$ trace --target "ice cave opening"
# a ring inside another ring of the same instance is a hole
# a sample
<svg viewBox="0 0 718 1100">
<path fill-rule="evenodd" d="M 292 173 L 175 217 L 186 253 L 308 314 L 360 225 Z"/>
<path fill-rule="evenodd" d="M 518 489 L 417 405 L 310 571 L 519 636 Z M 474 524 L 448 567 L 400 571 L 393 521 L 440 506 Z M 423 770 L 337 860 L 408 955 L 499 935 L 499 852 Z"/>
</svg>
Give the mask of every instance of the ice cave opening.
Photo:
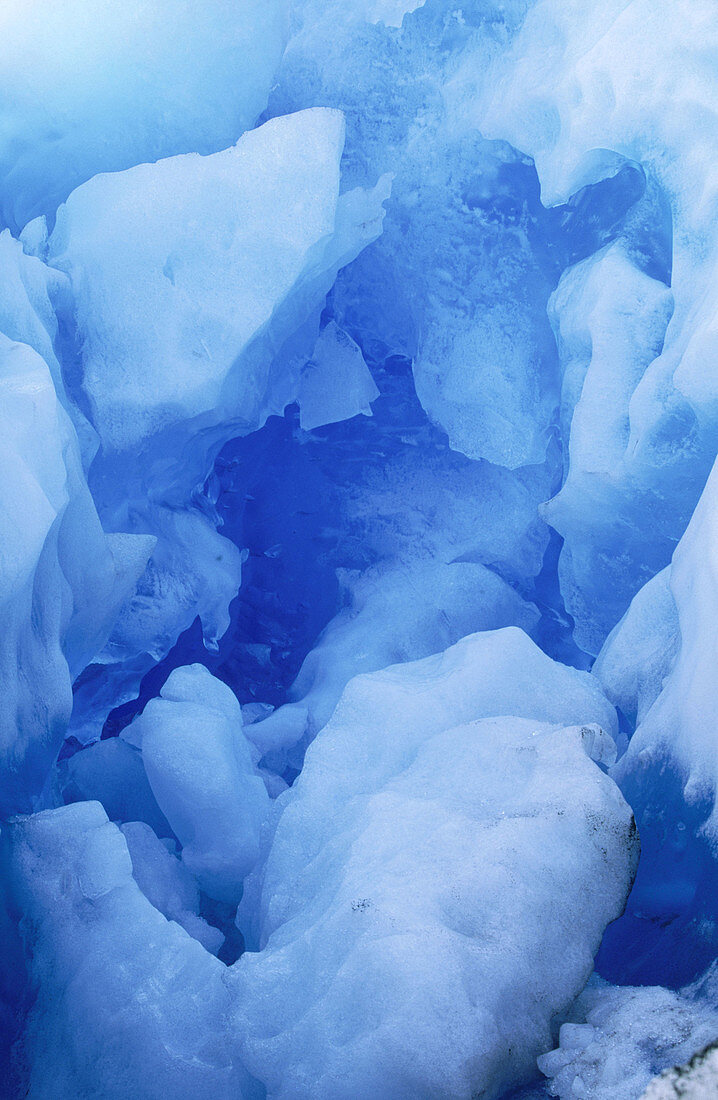
<svg viewBox="0 0 718 1100">
<path fill-rule="evenodd" d="M 200 3 L 10 0 L 0 18 L 0 587 L 5 625 L 0 646 L 0 1096 L 12 1100 L 269 1100 L 660 1100 L 718 1095 L 718 784 L 716 660 L 718 508 L 715 272 L 718 268 L 718 22 L 710 0 L 467 0 L 204 0 Z"/>
</svg>

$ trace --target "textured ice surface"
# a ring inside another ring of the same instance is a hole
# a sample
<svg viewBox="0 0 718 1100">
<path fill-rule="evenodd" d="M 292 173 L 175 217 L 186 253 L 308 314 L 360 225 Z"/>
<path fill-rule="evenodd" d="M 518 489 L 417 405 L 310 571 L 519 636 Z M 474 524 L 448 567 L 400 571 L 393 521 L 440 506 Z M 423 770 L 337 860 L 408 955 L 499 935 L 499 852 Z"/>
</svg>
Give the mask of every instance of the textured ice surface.
<svg viewBox="0 0 718 1100">
<path fill-rule="evenodd" d="M 91 428 L 66 393 L 56 349 L 59 327 L 56 312 L 65 308 L 70 291 L 66 277 L 25 253 L 7 230 L 0 234 L 0 375 L 2 382 L 2 500 L 3 530 L 1 583 L 5 626 L 1 660 L 3 688 L 3 756 L 8 773 L 1 800 L 6 810 L 28 808 L 43 786 L 45 777 L 61 743 L 69 713 L 71 680 L 104 645 L 122 602 L 132 593 L 155 543 L 153 538 L 104 534 L 85 480 L 81 451 L 93 448 Z"/>
<path fill-rule="evenodd" d="M 617 729 L 615 712 L 592 675 L 550 661 L 520 629 L 508 628 L 468 636 L 442 653 L 376 672 L 363 674 L 351 680 L 342 694 L 340 703 L 321 736 L 338 762 L 329 774 L 302 779 L 299 790 L 312 783 L 311 808 L 305 819 L 309 834 L 321 821 L 321 809 L 330 817 L 332 808 L 361 791 L 369 791 L 409 762 L 416 747 L 428 734 L 481 718 L 506 714 L 552 724 L 597 723 L 611 739 Z M 342 743 L 347 760 L 337 754 L 336 743 Z M 387 722 L 391 721 L 391 737 L 386 737 Z M 327 729 L 338 732 L 327 741 Z M 607 763 L 616 758 L 608 752 Z"/>
<path fill-rule="evenodd" d="M 623 773 L 665 753 L 675 760 L 684 778 L 684 794 L 689 804 L 714 798 L 718 782 L 718 749 L 715 742 L 713 717 L 716 705 L 716 680 L 713 674 L 716 658 L 716 640 L 714 626 L 716 619 L 715 557 L 718 517 L 718 470 L 717 466 L 712 473 L 688 527 L 675 552 L 670 570 L 670 590 L 676 605 L 681 642 L 674 663 L 659 695 L 635 733 L 628 752 L 621 765 Z M 718 823 L 713 812 L 704 826 L 707 834 L 715 840 Z"/>
<path fill-rule="evenodd" d="M 675 1100 L 681 1096 L 686 1100 L 700 1100 L 715 1093 L 718 1088 L 718 1050 L 714 1041 L 703 1050 L 695 1053 L 687 1064 L 675 1067 L 662 1073 L 658 1078 L 654 1079 L 641 1096 L 640 1100 Z"/>
<path fill-rule="evenodd" d="M 512 468 L 544 461 L 558 388 L 555 355 L 544 306 L 551 289 L 551 272 L 544 269 L 533 246 L 541 240 L 545 228 L 529 161 L 502 142 L 487 142 L 448 115 L 444 101 L 445 84 L 461 57 L 468 52 L 478 72 L 485 69 L 496 48 L 496 37 L 509 33 L 515 14 L 509 11 L 492 26 L 491 4 L 465 18 L 459 9 L 424 7 L 405 18 L 400 39 L 392 28 L 357 26 L 352 6 L 305 4 L 305 23 L 289 43 L 269 106 L 273 113 L 319 104 L 333 104 L 346 111 L 348 132 L 346 158 L 348 176 L 363 184 L 389 168 L 395 173 L 387 224 L 381 242 L 338 287 L 337 302 L 344 320 L 361 324 L 366 335 L 382 341 L 389 351 L 412 354 L 417 393 L 432 420 L 447 432 L 452 448 Z"/>
<path fill-rule="evenodd" d="M 21 244 L 11 234 L 8 229 L 0 233 L 0 329 L 9 339 L 29 344 L 45 361 L 50 371 L 56 391 L 71 416 L 77 412 L 66 399 L 60 364 L 54 348 L 58 333 L 58 322 L 56 312 L 69 297 L 69 283 L 63 274 L 47 266 L 35 256 L 26 255 Z"/>
<path fill-rule="evenodd" d="M 322 18 L 331 17 L 339 36 L 349 28 L 355 31 L 365 23 L 382 23 L 389 27 L 400 27 L 405 15 L 423 6 L 426 0 L 350 0 L 346 4 L 335 0 L 325 3 L 320 0 L 297 0 L 294 6 L 293 13 L 297 20 L 310 27 Z"/>
<path fill-rule="evenodd" d="M 199 915 L 200 898 L 197 882 L 168 846 L 156 837 L 151 828 L 143 822 L 130 822 L 120 826 L 131 858 L 133 877 L 153 906 L 169 920 L 174 920 L 209 951 L 216 954 L 223 942 L 224 937 L 218 929 L 210 926 Z"/>
<path fill-rule="evenodd" d="M 661 1070 L 686 1060 L 718 1035 L 718 1010 L 714 997 L 706 1000 L 696 988 L 677 992 L 658 987 L 615 987 L 593 978 L 572 1008 L 567 1022 L 560 1029 L 560 1047 L 539 1058 L 539 1066 L 549 1079 L 549 1093 L 564 1100 L 636 1100 L 653 1076 Z M 707 1098 L 713 1093 L 709 1090 L 695 1095 Z"/>
<path fill-rule="evenodd" d="M 638 681 L 634 654 L 622 674 L 636 679 L 627 696 L 634 695 L 640 720 L 627 750 L 613 773 L 636 811 L 644 842 L 644 856 L 628 912 L 630 918 L 609 942 L 607 960 L 612 973 L 634 974 L 645 980 L 657 973 L 656 955 L 672 943 L 666 972 L 673 983 L 691 979 L 713 958 L 718 940 L 714 914 L 716 882 L 715 844 L 716 830 L 715 796 L 718 774 L 714 729 L 715 699 L 715 537 L 717 476 L 714 469 L 688 527 L 675 552 L 669 572 L 658 576 L 641 592 L 601 655 L 596 671 L 616 700 L 623 689 L 615 673 L 632 635 L 640 631 L 644 683 Z"/>
<path fill-rule="evenodd" d="M 277 1096 L 353 1097 L 369 1087 L 380 1096 L 500 1096 L 505 1087 L 532 1073 L 534 1055 L 549 1041 L 549 1017 L 569 1002 L 589 972 L 602 925 L 621 910 L 627 879 L 605 872 L 605 859 L 620 865 L 631 845 L 628 808 L 611 815 L 597 791 L 589 794 L 573 753 L 581 753 L 580 728 L 562 732 L 522 720 L 486 720 L 434 736 L 423 745 L 412 764 L 366 798 L 354 798 L 347 814 L 336 810 L 334 828 L 322 830 L 323 845 L 310 858 L 299 856 L 285 833 L 277 837 L 265 900 L 272 916 L 284 918 L 259 956 L 246 956 L 250 989 L 258 1004 L 272 1005 L 249 1036 L 249 1063 Z M 300 909 L 286 900 L 286 891 L 298 892 L 315 917 L 310 933 L 301 930 Z M 489 772 L 499 774 L 488 797 L 480 797 Z M 295 812 L 284 811 L 301 836 L 305 833 Z M 591 902 L 589 921 L 576 917 L 586 900 Z M 306 766 L 309 775 L 323 764 L 312 755 Z M 290 1003 L 299 994 L 302 1010 L 297 1020 Z M 568 789 L 554 781 L 559 761 Z M 338 852 L 344 844 L 352 852 L 342 860 Z M 443 770 L 449 752 L 452 768 Z"/>
</svg>

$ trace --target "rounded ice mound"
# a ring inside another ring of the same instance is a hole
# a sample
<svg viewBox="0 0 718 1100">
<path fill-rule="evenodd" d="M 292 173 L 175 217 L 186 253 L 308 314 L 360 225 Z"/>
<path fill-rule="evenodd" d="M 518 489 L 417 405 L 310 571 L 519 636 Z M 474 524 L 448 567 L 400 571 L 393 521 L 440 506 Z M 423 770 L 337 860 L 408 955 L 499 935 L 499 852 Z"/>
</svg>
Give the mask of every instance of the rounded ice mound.
<svg viewBox="0 0 718 1100">
<path fill-rule="evenodd" d="M 313 807 L 301 788 L 289 803 L 274 842 L 264 900 L 272 927 L 277 911 L 285 915 L 260 954 L 244 956 L 245 1003 L 257 1006 L 255 1019 L 241 1022 L 248 1030 L 246 1062 L 278 1098 L 422 1097 L 442 1098 L 497 1097 L 532 1072 L 535 1056 L 551 1044 L 550 1018 L 568 1005 L 588 977 L 604 926 L 622 911 L 637 853 L 631 812 L 614 785 L 587 757 L 579 728 L 565 730 L 524 719 L 492 717 L 428 737 L 409 766 L 320 820 L 321 839 L 314 859 L 301 853 Z M 341 749 L 321 734 L 305 766 L 316 778 L 342 763 Z M 392 731 L 375 728 L 376 740 Z"/>
<path fill-rule="evenodd" d="M 124 837 L 96 802 L 85 802 L 15 820 L 3 828 L 1 855 L 4 886 L 13 905 L 24 911 L 23 934 L 32 981 L 39 985 L 23 1039 L 24 1053 L 31 1066 L 27 1092 L 38 1100 L 75 1100 L 79 1097 L 125 1100 L 129 1096 L 160 1100 L 172 1096 L 182 1100 L 246 1100 L 264 1095 L 232 1055 L 232 1043 L 225 1024 L 232 1001 L 224 980 L 225 967 L 173 920 L 167 920 L 148 900 L 133 877 L 133 866 Z"/>
<path fill-rule="evenodd" d="M 260 953 L 245 955 L 235 973 L 245 992 L 237 1004 L 254 1006 L 236 1024 L 247 1037 L 242 1058 L 277 1100 L 357 1097 L 494 1098 L 532 1073 L 535 1056 L 551 1044 L 550 1020 L 569 1005 L 588 977 L 604 928 L 623 908 L 637 860 L 637 837 L 630 809 L 611 780 L 588 757 L 611 760 L 612 740 L 598 725 L 613 727 L 613 711 L 589 675 L 555 664 L 516 628 L 468 637 L 439 656 L 357 677 L 348 685 L 331 720 L 309 748 L 300 779 L 278 802 L 279 818 L 265 867 L 248 888 L 239 911 L 248 929 L 254 915 Z"/>
<path fill-rule="evenodd" d="M 151 0 L 140 5 L 119 3 L 114 0 L 31 0 L 6 0 L 0 12 L 0 97 L 3 103 L 3 127 L 0 142 L 1 219 L 16 229 L 38 214 L 52 213 L 72 189 L 98 173 L 124 169 L 136 164 L 188 151 L 211 153 L 235 141 L 256 119 L 266 105 L 270 85 L 285 42 L 287 0 L 205 0 L 200 4 L 179 0 Z"/>
<path fill-rule="evenodd" d="M 176 669 L 163 687 L 160 697 L 150 701 L 130 729 L 133 742 L 141 744 L 144 765 L 154 796 L 183 847 L 181 859 L 205 892 L 223 902 L 238 903 L 244 878 L 254 865 L 259 851 L 259 830 L 270 803 L 263 781 L 255 772 L 248 743 L 243 733 L 240 705 L 231 690 L 199 664 Z"/>
<path fill-rule="evenodd" d="M 438 656 L 354 678 L 331 721 L 314 742 L 297 785 L 278 798 L 279 818 L 268 858 L 242 903 L 245 915 L 255 904 L 262 948 L 225 969 L 160 908 L 207 944 L 208 929 L 197 922 L 197 893 L 147 826 L 114 827 L 97 803 L 85 802 L 14 822 L 3 833 L 3 873 L 13 903 L 29 915 L 22 931 L 34 980 L 43 980 L 26 1029 L 34 1096 L 45 1097 L 195 1096 L 353 1099 L 367 1095 L 467 1100 L 479 1091 L 490 1100 L 532 1073 L 535 1056 L 551 1046 L 550 1021 L 583 988 L 604 927 L 621 911 L 634 869 L 638 847 L 631 812 L 614 784 L 589 758 L 611 759 L 611 709 L 590 676 L 553 663 L 518 629 L 506 629 L 469 637 Z M 230 690 L 197 665 L 178 669 L 133 725 L 159 802 L 184 846 L 183 862 L 217 898 L 236 897 L 260 815 L 250 816 L 255 785 L 262 789 L 262 813 L 267 799 L 242 735 L 240 707 Z"/>
</svg>

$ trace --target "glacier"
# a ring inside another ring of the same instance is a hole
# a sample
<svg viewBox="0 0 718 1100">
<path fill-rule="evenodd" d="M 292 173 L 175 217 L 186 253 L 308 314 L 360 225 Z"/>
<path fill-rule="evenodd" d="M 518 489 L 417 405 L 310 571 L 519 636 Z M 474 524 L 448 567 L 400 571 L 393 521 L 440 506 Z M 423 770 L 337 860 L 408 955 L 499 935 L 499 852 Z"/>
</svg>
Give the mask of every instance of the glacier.
<svg viewBox="0 0 718 1100">
<path fill-rule="evenodd" d="M 6 0 L 0 12 L 0 592 L 0 1099 L 48 1100 L 634 1100 L 718 1096 L 718 652 L 718 375 L 715 371 L 718 251 L 718 11 L 705 0 L 242 0 Z"/>
</svg>

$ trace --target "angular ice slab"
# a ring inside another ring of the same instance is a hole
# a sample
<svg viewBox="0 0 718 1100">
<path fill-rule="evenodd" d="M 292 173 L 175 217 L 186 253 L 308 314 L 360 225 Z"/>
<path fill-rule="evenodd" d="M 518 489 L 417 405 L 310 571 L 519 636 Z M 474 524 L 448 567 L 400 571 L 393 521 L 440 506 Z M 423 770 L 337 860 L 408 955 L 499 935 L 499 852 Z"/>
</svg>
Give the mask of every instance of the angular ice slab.
<svg viewBox="0 0 718 1100">
<path fill-rule="evenodd" d="M 300 426 L 304 430 L 342 421 L 362 413 L 371 415 L 370 403 L 380 395 L 358 345 L 332 321 L 322 331 L 315 345 L 311 358 L 303 368 L 298 391 L 298 401 L 300 408 Z"/>
<path fill-rule="evenodd" d="M 37 214 L 52 213 L 74 188 L 99 172 L 122 170 L 142 162 L 191 151 L 210 153 L 229 145 L 253 124 L 264 107 L 287 31 L 287 0 L 244 0 L 239 7 L 228 0 L 202 0 L 202 4 L 161 0 L 148 0 L 142 4 L 97 0 L 5 0 L 0 11 L 0 99 L 3 103 L 3 125 L 0 140 L 1 220 L 17 229 Z"/>
<path fill-rule="evenodd" d="M 75 190 L 60 210 L 49 246 L 49 262 L 70 274 L 82 339 L 83 389 L 91 405 L 93 423 L 106 450 L 125 451 L 136 447 L 169 426 L 226 407 L 230 415 L 249 426 L 257 424 L 264 404 L 271 360 L 267 356 L 271 343 L 285 337 L 275 317 L 297 282 L 319 267 L 335 224 L 344 123 L 340 112 L 319 109 L 273 120 L 242 137 L 236 145 L 206 158 L 193 153 L 97 177 Z M 260 341 L 251 355 L 251 342 Z"/>
<path fill-rule="evenodd" d="M 589 758 L 611 762 L 616 748 L 597 723 L 613 728 L 612 710 L 588 675 L 553 664 L 517 629 L 471 636 L 440 655 L 355 678 L 347 687 L 332 719 L 309 748 L 301 776 L 277 804 L 278 822 L 265 867 L 243 899 L 239 915 L 257 920 L 260 953 L 243 955 L 238 977 L 246 984 L 246 1005 L 237 1017 L 246 1033 L 245 1062 L 277 1099 L 381 1097 L 494 1098 L 532 1072 L 536 1055 L 550 1046 L 550 1017 L 568 1006 L 587 978 L 605 925 L 621 912 L 636 864 L 637 842 L 631 812 L 613 783 Z"/>
<path fill-rule="evenodd" d="M 270 806 L 263 780 L 254 772 L 249 745 L 243 733 L 240 705 L 230 688 L 215 678 L 201 664 L 174 669 L 157 699 L 152 699 L 124 735 L 141 749 L 144 766 L 154 795 L 182 846 L 182 861 L 208 895 L 228 903 L 238 903 L 244 878 L 253 867 L 259 852 L 259 830 Z"/>
</svg>

